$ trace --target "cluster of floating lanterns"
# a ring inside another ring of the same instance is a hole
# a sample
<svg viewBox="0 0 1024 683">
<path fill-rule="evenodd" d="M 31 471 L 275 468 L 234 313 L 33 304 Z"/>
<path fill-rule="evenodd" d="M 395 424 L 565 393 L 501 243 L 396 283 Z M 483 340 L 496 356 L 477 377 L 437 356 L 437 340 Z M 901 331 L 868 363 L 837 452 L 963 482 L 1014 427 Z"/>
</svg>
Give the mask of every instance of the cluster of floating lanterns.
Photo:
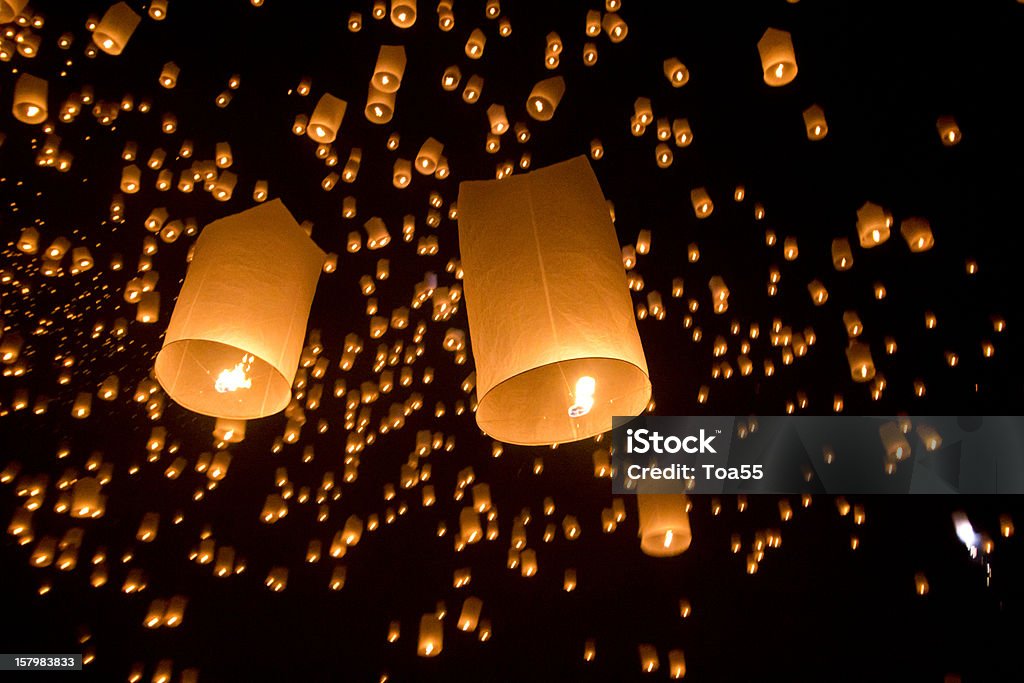
<svg viewBox="0 0 1024 683">
<path fill-rule="evenodd" d="M 464 182 L 454 201 L 444 143 L 427 136 L 410 158 L 395 158 L 389 180 L 396 190 L 408 188 L 417 172 L 433 189 L 427 206 L 410 209 L 399 228 L 374 214 L 344 237 L 344 253 L 324 252 L 310 222 L 299 223 L 264 180 L 236 166 L 230 140 L 181 140 L 176 154 L 157 145 L 144 160 L 136 140 L 124 143 L 120 176 L 110 193 L 108 224 L 145 229 L 135 271 L 106 306 L 135 309 L 92 333 L 121 343 L 143 325 L 167 324 L 154 364 L 96 378 L 68 350 L 53 361 L 61 369 L 53 400 L 28 384 L 0 397 L 0 419 L 27 410 L 42 416 L 55 399 L 73 420 L 89 420 L 101 404 L 146 426 L 145 465 L 97 452 L 55 481 L 19 460 L 5 463 L 0 478 L 19 501 L 7 528 L 34 567 L 74 571 L 85 539 L 115 503 L 108 492 L 111 480 L 155 474 L 168 486 L 191 481 L 193 504 L 213 494 L 238 461 L 231 451 L 246 440 L 248 421 L 283 414 L 270 451 L 314 462 L 313 435 L 344 431 L 342 465 L 312 485 L 280 466 L 260 508 L 247 511 L 255 524 L 278 525 L 296 508 L 315 507 L 317 524 L 302 561 L 330 566 L 324 590 L 343 590 L 348 576 L 343 560 L 363 538 L 411 513 L 416 497 L 424 511 L 437 510 L 446 493 L 432 478 L 434 455 L 457 450 L 456 436 L 426 428 L 445 414 L 474 419 L 499 459 L 506 444 L 540 447 L 593 439 L 593 477 L 607 480 L 614 466 L 602 440 L 612 415 L 634 415 L 655 409 L 638 320 L 679 322 L 697 345 L 745 293 L 731 291 L 724 275 L 714 275 L 686 298 L 683 277 L 672 278 L 669 298 L 645 285 L 641 264 L 652 249 L 653 232 L 643 228 L 633 244 L 619 245 L 613 211 L 591 167 L 605 157 L 604 143 L 595 137 L 577 158 L 530 172 L 529 125 L 552 121 L 568 89 L 564 75 L 539 79 L 519 103 L 494 101 L 480 106 L 486 154 L 498 153 L 507 135 L 524 148 L 518 161 L 498 162 L 493 180 Z M 609 496 L 599 520 L 584 520 L 544 499 L 542 531 L 531 510 L 499 511 L 490 493 L 500 482 L 480 482 L 468 465 L 450 492 L 459 513 L 438 516 L 437 537 L 450 539 L 456 557 L 472 544 L 507 542 L 505 566 L 523 580 L 547 570 L 542 545 L 591 533 L 614 534 L 627 519 L 625 498 Z M 3 60 L 23 64 L 11 91 L 11 114 L 27 137 L 43 132 L 35 163 L 67 173 L 74 169 L 55 127 L 72 126 L 86 107 L 108 129 L 125 113 L 144 116 L 154 109 L 150 100 L 103 101 L 84 83 L 57 107 L 46 78 L 30 73 L 35 53 L 44 48 L 43 19 L 28 12 L 24 0 L 0 0 Z M 17 285 L 35 270 L 46 279 L 131 272 L 125 255 L 111 254 L 108 269 L 99 268 L 85 235 L 55 234 L 47 225 L 22 228 L 9 255 L 19 270 L 1 272 L 4 285 Z M 327 193 L 358 178 L 365 150 L 346 141 L 346 101 L 326 91 L 294 115 L 291 131 L 329 171 L 319 184 Z M 361 249 L 386 253 L 350 296 L 365 305 L 365 329 L 350 331 L 339 348 L 328 349 L 308 320 L 319 280 L 343 269 Z M 639 551 L 657 558 L 680 556 L 692 545 L 689 497 L 641 494 L 635 498 Z M 350 512 L 340 526 L 334 521 L 343 486 L 354 485 L 376 440 L 395 431 L 413 447 L 383 492 L 383 510 Z M 415 652 L 425 659 L 443 654 L 446 636 L 462 632 L 486 643 L 494 633 L 483 598 L 460 593 L 460 607 L 449 617 L 445 601 L 419 617 Z M 498 0 L 487 0 L 483 19 L 496 27 L 472 28 L 462 49 L 466 62 L 444 67 L 439 87 L 472 105 L 485 102 L 483 77 L 462 74 L 487 57 L 488 33 L 507 39 L 513 27 Z M 697 403 L 708 403 L 713 382 L 753 374 L 762 322 L 733 320 L 711 343 L 712 375 L 697 391 Z M 370 77 L 364 117 L 375 126 L 391 123 L 407 65 L 404 45 L 381 44 Z M 831 268 L 840 273 L 854 268 L 853 244 L 871 250 L 889 241 L 896 219 L 882 206 L 867 201 L 831 245 Z M 694 143 L 688 118 L 656 115 L 651 97 L 636 97 L 627 127 L 636 139 L 655 129 L 655 166 L 669 170 L 676 152 Z M 134 197 L 151 186 L 162 192 L 204 190 L 218 203 L 241 199 L 234 190 L 251 186 L 253 207 L 203 225 L 178 213 L 173 196 L 142 209 Z M 809 353 L 817 338 L 813 328 L 775 317 L 767 327 L 761 365 L 765 379 Z M 868 384 L 876 401 L 887 386 L 858 313 L 850 308 L 838 315 L 849 339 L 844 355 L 853 384 Z M 120 1 L 87 23 L 92 37 L 85 54 L 122 55 L 143 20 L 129 5 Z M 98 547 L 86 563 L 94 589 L 120 576 L 123 595 L 149 594 L 147 574 L 129 545 L 119 558 Z M 203 524 L 187 557 L 219 580 L 244 575 L 249 561 Z M 766 85 L 783 88 L 799 74 L 791 35 L 770 27 L 756 45 Z M 18 330 L 14 317 L 0 319 L 0 355 L 5 377 L 26 377 L 43 360 L 34 350 L 36 330 Z M 596 65 L 600 34 L 616 45 L 630 33 L 618 0 L 606 0 L 603 8 L 585 11 L 583 64 Z M 913 428 L 926 450 L 936 450 L 943 438 L 931 426 L 901 420 L 883 424 L 879 436 L 887 468 L 892 470 L 913 451 L 907 436 Z M 426 270 L 412 291 L 393 296 L 388 283 L 393 261 L 435 256 L 452 254 L 442 272 Z M 148 630 L 182 626 L 189 595 L 152 596 L 140 622 Z M 684 650 L 637 643 L 641 671 L 685 677 Z M 211 418 L 210 450 L 190 453 L 175 435 L 180 408 Z M 369 17 L 394 24 L 396 41 L 418 20 L 416 0 L 373 0 Z M 133 537 L 138 544 L 163 543 L 162 528 L 203 512 L 145 512 Z M 187 274 L 179 284 L 159 281 L 159 250 L 189 238 Z M 929 220 L 908 215 L 898 227 L 911 254 L 936 246 Z M 781 547 L 781 531 L 757 530 L 742 567 L 754 575 L 769 550 Z M 151 681 L 198 680 L 198 671 L 162 658 L 151 669 Z M 286 562 L 256 568 L 269 592 L 285 592 L 293 567 Z M 682 88 L 692 75 L 674 55 L 650 67 L 663 72 L 666 88 Z M 809 141 L 823 140 L 830 132 L 822 107 L 813 104 L 801 112 Z M 789 262 L 802 256 L 796 238 L 765 229 L 765 242 Z M 688 191 L 695 220 L 712 219 L 716 206 L 706 186 Z M 426 403 L 437 371 L 460 379 L 458 394 Z M 566 47 L 556 31 L 543 40 L 543 66 L 558 70 Z M 37 525 L 35 513 L 45 507 L 74 521 L 62 532 Z M 166 60 L 155 85 L 177 93 L 182 69 Z M 957 145 L 962 135 L 953 117 L 936 122 L 941 145 Z M 457 17 L 451 0 L 440 0 L 436 8 L 440 32 L 453 31 Z M 833 300 L 822 278 L 806 284 L 813 306 L 826 307 Z M 458 221 L 459 254 L 438 237 L 445 221 Z M 242 81 L 236 73 L 211 104 L 227 108 Z M 173 112 L 160 114 L 159 135 L 177 136 L 180 122 Z M 473 568 L 459 565 L 451 582 L 458 591 L 472 585 Z M 839 513 L 863 525 L 864 507 L 838 500 Z M 560 571 L 563 591 L 576 591 L 580 579 L 574 567 Z M 148 17 L 161 22 L 169 10 L 167 0 L 150 0 Z M 357 199 L 351 194 L 340 203 L 343 221 L 357 218 Z M 403 622 L 387 618 L 386 641 L 402 640 Z M 77 447 L 61 441 L 55 457 L 76 464 Z M 302 77 L 293 92 L 304 99 L 315 90 L 312 78 Z M 679 259 L 692 264 L 702 257 L 695 241 Z M 788 414 L 808 407 L 801 394 L 783 406 Z M 385 151 L 396 152 L 403 143 L 397 130 L 389 134 Z M 360 32 L 364 16 L 353 10 L 346 29 Z M 769 272 L 769 295 L 776 295 L 783 272 Z M 917 595 L 930 592 L 924 573 L 913 577 Z M 585 640 L 583 660 L 597 659 L 596 641 Z M 783 524 L 795 515 L 788 499 L 778 507 Z M 75 37 L 64 33 L 53 43 L 67 51 Z M 1012 519 L 1000 519 L 1000 536 L 1013 535 Z M 425 356 L 445 359 L 443 368 L 423 367 Z M 896 340 L 884 335 L 884 354 L 895 354 Z M 743 540 L 735 533 L 728 547 L 742 555 Z M 994 314 L 993 334 L 1002 334 L 1007 322 Z M 143 680 L 143 665 L 133 665 L 128 680 Z M 438 233 L 416 236 L 419 219 Z M 765 207 L 754 202 L 754 221 L 764 221 Z M 836 392 L 830 409 L 843 412 L 842 395 Z M 992 358 L 996 347 L 986 339 L 981 355 Z M 738 185 L 733 201 L 747 201 L 746 189 Z M 925 327 L 936 328 L 935 314 L 925 313 Z M 536 456 L 533 473 L 543 472 L 543 457 Z"/>
</svg>

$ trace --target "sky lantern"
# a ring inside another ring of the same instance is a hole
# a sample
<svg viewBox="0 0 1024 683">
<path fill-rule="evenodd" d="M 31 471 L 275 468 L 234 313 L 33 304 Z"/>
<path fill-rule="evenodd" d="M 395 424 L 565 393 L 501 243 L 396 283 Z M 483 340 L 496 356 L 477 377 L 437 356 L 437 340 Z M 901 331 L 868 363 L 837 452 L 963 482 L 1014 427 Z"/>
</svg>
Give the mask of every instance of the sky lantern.
<svg viewBox="0 0 1024 683">
<path fill-rule="evenodd" d="M 823 139 L 828 134 L 828 128 L 823 109 L 815 103 L 803 111 L 803 118 L 808 139 L 814 141 Z"/>
<path fill-rule="evenodd" d="M 641 540 L 641 549 L 644 554 L 655 557 L 668 557 L 681 554 L 689 548 L 692 539 L 688 511 L 688 498 L 683 494 L 652 494 L 638 493 L 637 498 L 639 521 L 639 532 Z"/>
<path fill-rule="evenodd" d="M 646 362 L 635 323 L 618 244 L 601 189 L 585 157 L 578 157 L 540 170 L 502 180 L 461 183 L 459 230 L 466 304 L 477 374 L 477 422 L 486 433 L 503 442 L 534 445 L 573 441 L 609 430 L 612 415 L 637 415 L 645 409 L 651 393 Z"/>
<path fill-rule="evenodd" d="M 391 0 L 390 20 L 397 27 L 403 29 L 408 29 L 414 25 L 416 18 L 416 0 Z"/>
<path fill-rule="evenodd" d="M 330 143 L 335 141 L 347 107 L 347 102 L 325 92 L 321 97 L 313 111 L 306 126 L 306 132 L 308 136 L 318 143 Z"/>
<path fill-rule="evenodd" d="M 929 223 L 926 219 L 918 217 L 908 217 L 901 222 L 900 231 L 906 242 L 911 252 L 918 253 L 926 251 L 930 249 L 934 246 L 934 238 Z"/>
<path fill-rule="evenodd" d="M 942 144 L 948 147 L 957 145 L 960 141 L 962 137 L 961 131 L 955 119 L 951 116 L 942 116 L 937 119 L 936 125 Z"/>
<path fill-rule="evenodd" d="M 795 55 L 790 33 L 774 28 L 768 28 L 756 45 L 760 55 L 764 81 L 771 86 L 783 86 L 793 81 L 797 74 L 797 67 Z"/>
<path fill-rule="evenodd" d="M 372 85 L 383 93 L 394 93 L 399 89 L 406 65 L 406 55 L 404 46 L 381 45 L 371 80 Z"/>
<path fill-rule="evenodd" d="M 547 121 L 551 119 L 565 91 L 565 80 L 561 75 L 539 81 L 533 88 L 528 98 L 526 108 L 529 115 L 533 118 L 540 121 Z"/>
<path fill-rule="evenodd" d="M 893 221 L 892 215 L 882 207 L 871 202 L 867 202 L 857 210 L 857 221 L 856 225 L 860 246 L 866 248 L 871 248 L 883 243 L 889 239 L 890 231 Z"/>
<path fill-rule="evenodd" d="M 133 11 L 125 2 L 118 2 L 108 9 L 93 32 L 93 42 L 102 50 L 108 54 L 115 56 L 121 54 L 128 41 L 141 20 L 140 16 Z"/>
<path fill-rule="evenodd" d="M 155 368 L 156 377 L 170 398 L 194 412 L 223 418 L 253 419 L 279 412 L 287 405 L 303 342 L 309 310 L 324 257 L 278 199 L 210 224 L 200 235 L 190 267 L 180 293 Z"/>
<path fill-rule="evenodd" d="M 23 123 L 36 124 L 44 122 L 48 115 L 48 82 L 44 79 L 23 72 L 15 83 L 12 110 L 14 117 Z"/>
</svg>

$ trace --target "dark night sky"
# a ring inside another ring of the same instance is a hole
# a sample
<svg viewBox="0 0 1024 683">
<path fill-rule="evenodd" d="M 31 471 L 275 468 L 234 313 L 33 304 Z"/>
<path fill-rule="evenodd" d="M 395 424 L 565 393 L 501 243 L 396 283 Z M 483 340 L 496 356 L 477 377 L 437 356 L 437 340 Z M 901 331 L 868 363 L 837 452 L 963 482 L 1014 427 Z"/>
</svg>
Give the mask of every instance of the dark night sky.
<svg viewBox="0 0 1024 683">
<path fill-rule="evenodd" d="M 290 501 L 288 517 L 270 526 L 258 516 L 280 466 L 299 489 L 343 470 L 344 401 L 329 396 L 335 378 L 376 381 L 359 278 L 388 257 L 392 275 L 375 293 L 383 312 L 406 305 L 427 270 L 454 285 L 444 265 L 458 254 L 457 225 L 446 214 L 462 180 L 492 178 L 497 164 L 529 152 L 535 169 L 587 152 L 591 138 L 601 138 L 606 156 L 592 165 L 615 208 L 619 243 L 631 244 L 641 229 L 651 229 L 653 249 L 637 266 L 647 286 L 667 301 L 667 319 L 639 321 L 658 414 L 779 414 L 804 391 L 808 414 L 829 414 L 838 392 L 848 414 L 1020 415 L 1024 385 L 1016 352 L 1017 176 L 1023 5 L 1007 0 L 982 3 L 624 1 L 629 36 L 618 45 L 599 35 L 597 66 L 582 65 L 584 15 L 599 2 L 503 1 L 513 35 L 502 39 L 478 0 L 455 0 L 456 29 L 441 33 L 434 4 L 421 1 L 416 26 L 405 31 L 370 17 L 370 2 L 171 0 L 166 21 L 151 21 L 142 2 L 128 2 L 144 18 L 121 56 L 86 57 L 88 15 L 102 16 L 106 1 L 32 3 L 44 22 L 39 56 L 0 63 L 0 276 L 0 328 L 25 336 L 24 377 L 0 377 L 0 469 L 19 462 L 22 476 L 49 474 L 47 495 L 32 521 L 36 539 L 85 529 L 75 571 L 29 567 L 31 549 L 5 533 L 0 546 L 0 652 L 95 652 L 87 680 L 126 680 L 133 662 L 144 664 L 146 682 L 160 659 L 199 669 L 199 680 L 420 681 L 614 681 L 667 678 L 666 651 L 683 649 L 690 681 L 939 680 L 958 673 L 964 682 L 1024 680 L 1020 657 L 1023 557 L 1018 538 L 996 539 L 990 584 L 953 532 L 952 511 L 965 510 L 977 529 L 997 538 L 1001 513 L 1024 519 L 1017 497 L 859 497 L 868 518 L 859 528 L 824 495 L 782 523 L 776 496 L 752 496 L 744 513 L 733 498 L 692 500 L 693 546 L 679 558 L 657 559 L 640 554 L 633 500 L 616 533 L 601 533 L 599 512 L 611 502 L 610 480 L 593 478 L 591 440 L 550 449 L 507 446 L 498 460 L 470 414 L 452 410 L 474 359 L 459 367 L 440 345 L 447 327 L 466 327 L 465 312 L 428 327 L 424 354 L 413 366 L 425 408 L 363 452 L 358 476 L 319 524 L 316 505 Z M 212 421 L 171 404 L 154 424 L 130 396 L 150 370 L 185 271 L 190 236 L 158 247 L 161 322 L 141 325 L 122 296 L 147 233 L 141 224 L 154 206 L 203 225 L 252 206 L 252 185 L 261 178 L 301 222 L 310 219 L 318 246 L 340 254 L 338 272 L 322 275 L 310 319 L 331 359 L 323 405 L 310 418 L 300 443 L 272 453 L 284 416 L 253 422 L 221 486 L 194 503 L 207 478 L 192 467 L 212 447 Z M 230 141 L 239 182 L 230 202 L 216 202 L 205 192 L 156 191 L 156 172 L 144 169 L 142 192 L 126 197 L 125 221 L 109 220 L 126 141 L 138 142 L 140 165 L 160 146 L 176 176 L 192 162 L 175 156 L 184 138 L 195 141 L 195 160 L 212 158 L 216 142 Z M 90 83 L 98 101 L 151 101 L 151 112 L 125 111 L 109 126 L 99 125 L 88 108 L 55 131 L 75 159 L 67 174 L 34 165 L 45 134 L 10 115 L 11 92 L 21 70 L 49 79 L 51 120 L 67 97 Z M 296 114 L 308 114 L 324 91 L 349 102 L 338 140 L 339 171 L 353 146 L 364 150 L 357 182 L 325 193 L 319 183 L 328 172 L 310 139 L 289 132 Z M 491 489 L 502 535 L 455 553 L 452 536 L 463 503 L 451 499 L 459 471 L 469 466 Z M 57 480 L 70 469 L 78 477 L 96 450 L 114 467 L 105 515 L 80 521 L 54 511 Z M 363 116 L 367 86 L 380 44 L 404 44 L 409 58 L 392 123 L 376 127 Z M 419 486 L 385 503 L 381 487 L 396 482 L 419 428 L 456 437 L 456 449 L 429 455 L 438 504 L 423 508 Z M 655 166 L 653 125 L 642 138 L 630 135 L 629 119 L 637 96 L 651 97 L 655 116 L 688 117 L 695 139 L 664 171 Z M 59 234 L 90 247 L 97 267 L 79 276 L 42 277 L 38 259 L 15 249 L 21 228 L 35 225 L 43 247 Z M 868 252 L 854 246 L 855 268 L 836 273 L 828 256 L 831 239 L 846 235 L 856 246 L 856 210 L 867 200 L 886 206 L 897 219 L 889 242 Z M 310 539 L 329 541 L 351 513 L 364 518 L 407 501 L 408 513 L 364 537 L 343 559 L 303 562 Z M 762 326 L 751 377 L 712 380 L 712 339 L 725 335 L 734 361 L 731 321 Z M 772 89 L 763 82 L 755 43 L 769 25 L 791 31 L 800 73 L 791 85 Z M 857 309 L 886 388 L 880 400 L 850 380 L 842 312 Z M 404 191 L 390 184 L 395 156 L 411 159 L 428 135 L 443 141 L 453 174 L 446 181 L 418 175 Z M 206 525 L 248 562 L 246 572 L 223 580 L 187 557 Z M 528 545 L 538 551 L 539 573 L 529 580 L 504 567 L 512 519 L 525 507 L 533 513 Z M 765 334 L 776 316 L 798 331 L 812 325 L 818 339 L 806 357 L 784 367 Z M 523 105 L 534 82 L 555 74 L 566 77 L 566 93 L 550 123 L 528 120 Z M 531 129 L 526 145 L 506 134 L 498 154 L 485 153 L 486 107 L 496 101 Z M 416 624 L 441 599 L 448 606 L 443 653 L 432 659 L 416 657 Z M 163 424 L 190 466 L 175 482 L 162 476 L 174 454 L 146 463 L 146 444 L 152 425 Z M 385 250 L 345 254 L 345 237 L 372 215 L 385 219 L 394 240 Z M 451 63 L 485 78 L 482 100 L 472 106 L 440 88 L 441 72 Z M 453 628 L 463 598 L 481 597 L 494 636 L 484 644 Z M 182 626 L 149 630 L 141 624 L 153 598 L 189 597 Z M 95 402 L 89 420 L 70 419 L 71 401 L 113 373 L 121 375 L 121 397 Z M 928 218 L 937 244 L 925 254 L 910 254 L 897 228 L 908 215 Z M 744 560 L 757 532 L 780 529 L 784 541 L 748 576 Z M 427 258 L 399 238 L 404 214 L 416 215 L 417 235 L 437 234 L 441 252 Z M 800 112 L 815 102 L 825 110 L 830 134 L 821 142 L 807 141 Z M 711 315 L 706 282 L 722 275 L 732 292 L 728 315 Z M 361 334 L 366 347 L 347 375 L 336 367 L 346 333 Z M 660 67 L 669 56 L 679 56 L 692 74 L 686 87 L 671 89 Z M 11 409 L 20 388 L 52 399 L 44 416 Z M 799 239 L 800 257 L 791 263 L 765 241 L 765 229 Z M 555 73 L 543 66 L 544 35 L 557 30 L 566 48 Z M 89 587 L 90 560 L 101 547 L 107 551 L 110 580 L 102 589 Z M 964 136 L 955 148 L 940 145 L 935 119 L 954 115 Z M 697 221 L 688 194 L 703 185 L 715 202 L 714 216 Z M 157 541 L 139 544 L 134 535 L 145 512 L 162 514 Z M 637 651 L 642 642 L 658 647 L 662 669 L 643 678 Z M 488 34 L 483 60 L 467 60 L 462 47 L 475 26 Z M 443 196 L 445 217 L 436 231 L 423 223 L 432 190 Z M 149 588 L 135 596 L 119 591 L 129 568 L 143 568 Z M 0 521 L 24 503 L 13 484 L 0 484 Z M 273 565 L 290 567 L 287 590 L 272 594 L 262 583 Z M 681 324 L 688 297 L 699 299 L 700 343 Z M 156 77 L 169 59 L 182 67 L 176 89 L 162 89 Z M 813 307 L 805 285 L 819 277 L 831 293 L 826 306 Z M 372 425 L 411 390 L 401 388 L 373 405 Z M 382 341 L 409 341 L 424 308 Z M 583 536 L 570 543 L 560 532 L 566 513 L 579 518 Z M 213 104 L 233 73 L 242 81 L 226 109 Z M 335 563 L 347 566 L 347 585 L 337 593 L 326 589 Z M 58 355 L 76 357 L 69 384 L 58 384 Z M 113 340 L 108 327 L 119 316 L 131 320 L 124 340 Z M 922 599 L 913 591 L 915 572 L 927 574 L 931 591 Z M 470 586 L 452 588 L 452 571 L 472 567 Z M 359 199 L 356 220 L 340 217 L 345 195 Z M 766 295 L 771 266 L 783 272 L 778 296 Z M 562 592 L 564 569 L 576 568 L 579 588 Z M 178 116 L 177 133 L 159 132 L 163 112 Z M 687 298 L 670 299 L 671 281 L 684 277 Z M 361 32 L 345 29 L 352 9 L 364 13 Z M 583 662 L 584 641 L 597 641 L 596 661 Z M 399 642 L 385 641 L 390 621 L 402 622 Z M 418 382 L 425 365 L 437 370 L 433 385 Z M 384 149 L 391 132 L 402 134 L 397 153 Z M 303 98 L 293 90 L 308 75 L 313 91 Z M 896 355 L 881 351 L 886 335 L 898 339 Z M 687 264 L 686 248 L 699 243 L 701 260 Z M 678 616 L 681 597 L 694 605 L 688 620 Z M 113 253 L 124 254 L 125 270 L 108 268 Z M 759 371 L 764 358 L 776 360 L 773 378 Z M 541 539 L 548 521 L 559 529 L 553 542 Z M 925 311 L 936 313 L 938 329 L 925 330 Z M 541 511 L 548 495 L 558 506 L 549 519 Z M 884 282 L 889 296 L 873 300 L 875 282 Z M 75 36 L 69 50 L 56 46 L 65 31 Z M 326 435 L 313 433 L 319 417 L 332 425 Z M 702 384 L 712 387 L 707 404 L 696 402 Z M 731 535 L 741 536 L 743 552 L 730 553 Z M 982 358 L 982 342 L 995 343 L 995 357 Z M 925 398 L 913 396 L 918 378 L 928 384 Z M 1007 319 L 1005 332 L 993 331 L 993 315 Z M 737 183 L 747 188 L 744 202 L 731 199 Z M 66 460 L 54 457 L 62 441 L 72 448 Z M 959 367 L 947 367 L 945 352 L 959 353 Z M 979 274 L 967 276 L 966 259 L 977 259 Z"/>
</svg>

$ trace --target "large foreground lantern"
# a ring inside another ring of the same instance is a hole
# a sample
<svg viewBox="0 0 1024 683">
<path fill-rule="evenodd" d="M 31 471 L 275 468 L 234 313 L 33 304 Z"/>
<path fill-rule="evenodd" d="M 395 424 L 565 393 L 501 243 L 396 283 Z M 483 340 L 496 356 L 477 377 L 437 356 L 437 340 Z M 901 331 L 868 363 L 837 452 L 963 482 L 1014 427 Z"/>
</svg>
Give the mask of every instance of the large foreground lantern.
<svg viewBox="0 0 1024 683">
<path fill-rule="evenodd" d="M 211 223 L 196 241 L 193 258 L 173 312 L 155 367 L 155 376 L 169 396 L 190 411 L 221 418 L 252 419 L 274 414 L 287 406 L 302 349 L 310 307 L 325 254 L 308 237 L 279 199 Z"/>
<path fill-rule="evenodd" d="M 459 186 L 459 231 L 466 305 L 475 360 L 479 402 L 476 414 L 479 426 L 492 437 L 510 443 L 537 445 L 579 440 L 609 430 L 613 415 L 633 416 L 643 411 L 652 395 L 646 362 L 635 322 L 618 243 L 602 191 L 586 158 L 582 156 L 546 168 L 502 180 L 465 182 Z"/>
<path fill-rule="evenodd" d="M 15 118 L 22 122 L 30 124 L 36 124 L 44 122 L 48 115 L 48 82 L 44 79 L 23 72 L 15 83 L 12 111 Z"/>
</svg>

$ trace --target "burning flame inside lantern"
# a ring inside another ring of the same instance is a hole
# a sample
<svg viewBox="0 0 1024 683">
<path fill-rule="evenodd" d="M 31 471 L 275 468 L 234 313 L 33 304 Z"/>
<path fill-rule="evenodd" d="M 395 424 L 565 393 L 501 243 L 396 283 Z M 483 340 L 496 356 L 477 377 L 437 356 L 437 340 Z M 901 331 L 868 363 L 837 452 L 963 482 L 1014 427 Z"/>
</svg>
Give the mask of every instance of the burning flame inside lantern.
<svg viewBox="0 0 1024 683">
<path fill-rule="evenodd" d="M 596 382 L 594 378 L 589 376 L 583 376 L 578 379 L 575 388 L 575 403 L 569 407 L 568 411 L 569 417 L 580 417 L 590 412 L 594 404 L 594 395 L 596 388 Z"/>
<path fill-rule="evenodd" d="M 246 354 L 241 361 L 233 367 L 235 368 L 222 370 L 215 381 L 215 388 L 218 393 L 222 393 L 233 392 L 242 389 L 248 389 L 252 387 L 252 380 L 248 375 L 249 372 L 255 359 L 251 354 Z"/>
</svg>

